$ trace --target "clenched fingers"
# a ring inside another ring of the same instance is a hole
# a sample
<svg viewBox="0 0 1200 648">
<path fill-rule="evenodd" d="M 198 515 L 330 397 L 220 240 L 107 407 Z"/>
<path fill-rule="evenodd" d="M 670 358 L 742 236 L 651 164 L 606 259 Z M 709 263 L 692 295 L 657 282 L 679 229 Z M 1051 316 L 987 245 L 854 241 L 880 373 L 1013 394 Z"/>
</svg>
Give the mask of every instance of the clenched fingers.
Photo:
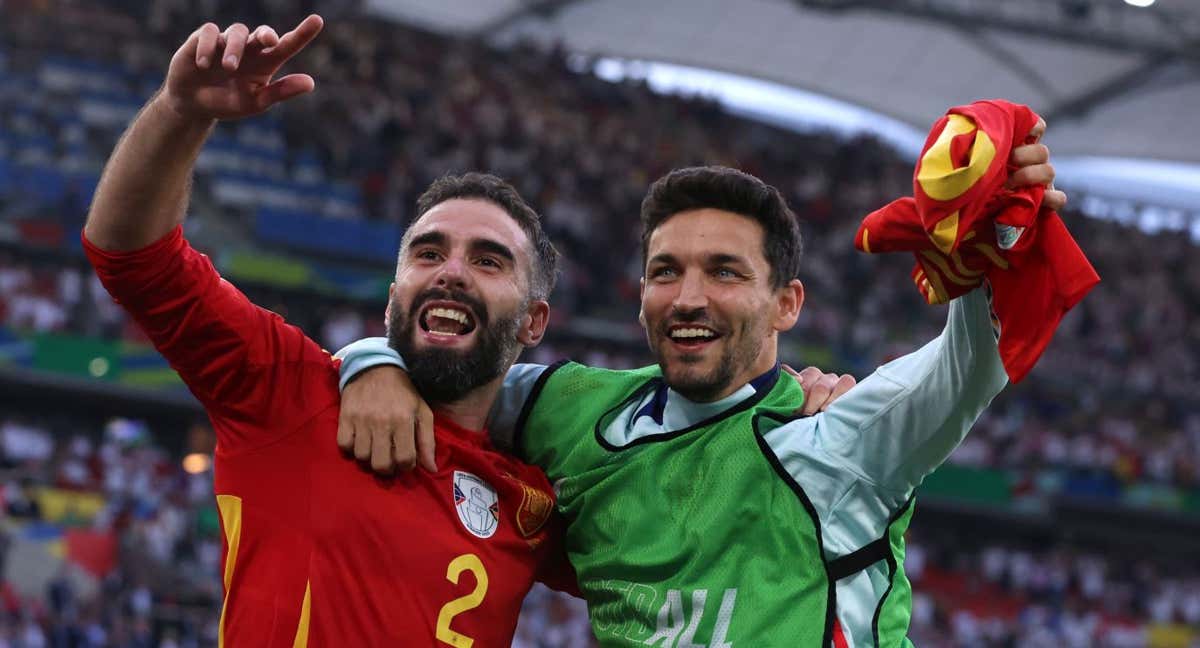
<svg viewBox="0 0 1200 648">
<path fill-rule="evenodd" d="M 410 430 L 406 430 L 401 427 L 394 427 L 391 431 L 389 447 L 393 453 L 389 456 L 372 458 L 372 468 L 378 472 L 389 472 L 393 469 L 393 465 L 401 471 L 408 471 L 415 465 L 417 460 L 414 434 Z"/>
<path fill-rule="evenodd" d="M 373 471 L 382 474 L 390 474 L 393 464 L 392 456 L 393 436 L 386 427 L 376 427 L 371 430 L 370 457 L 369 462 Z"/>
<path fill-rule="evenodd" d="M 1010 160 L 1016 167 L 1025 167 L 1040 164 L 1046 164 L 1049 160 L 1050 154 L 1049 149 L 1045 144 L 1038 143 L 1015 147 L 1012 151 L 1010 156 Z"/>
<path fill-rule="evenodd" d="M 1044 195 L 1041 208 L 1054 211 L 1060 211 L 1067 205 L 1068 198 L 1065 192 L 1054 189 L 1051 184 L 1051 188 L 1047 189 Z"/>
<path fill-rule="evenodd" d="M 1023 167 L 1017 170 L 1009 177 L 1008 184 L 1009 188 L 1015 188 L 1040 185 L 1048 187 L 1053 181 L 1055 177 L 1055 171 L 1053 166 L 1048 163 L 1043 164 L 1038 164 Z"/>
<path fill-rule="evenodd" d="M 856 379 L 849 374 L 840 375 L 829 373 L 822 373 L 816 367 L 810 367 L 809 376 L 816 376 L 806 390 L 806 397 L 804 405 L 800 413 L 805 416 L 809 416 L 826 411 L 828 407 L 856 384 Z"/>
<path fill-rule="evenodd" d="M 1033 143 L 1039 142 L 1043 136 L 1047 128 L 1047 124 L 1045 120 L 1039 116 L 1038 120 L 1029 132 L 1027 140 Z"/>
<path fill-rule="evenodd" d="M 825 403 L 821 404 L 820 411 L 826 411 L 833 403 L 857 384 L 857 380 L 852 375 L 844 374 L 838 377 L 831 390 L 831 392 Z"/>
<path fill-rule="evenodd" d="M 371 457 L 372 436 L 369 429 L 355 425 L 353 440 L 353 453 L 356 459 L 360 461 L 368 461 Z"/>
<path fill-rule="evenodd" d="M 426 404 L 422 403 L 418 410 L 418 425 L 416 439 L 418 459 L 422 467 L 431 472 L 436 472 L 434 420 L 433 412 Z"/>
<path fill-rule="evenodd" d="M 339 421 L 337 435 L 337 444 L 341 450 L 347 453 L 353 453 L 355 450 L 355 426 L 353 421 L 346 409 L 342 408 L 339 414 Z"/>
<path fill-rule="evenodd" d="M 820 369 L 810 366 L 799 372 L 785 365 L 785 369 L 797 380 L 805 394 L 803 405 L 795 414 L 807 416 L 816 412 L 818 406 L 828 397 L 828 391 L 823 390 L 820 386 L 823 373 Z"/>
<path fill-rule="evenodd" d="M 838 377 L 833 374 L 825 374 L 815 367 L 809 367 L 804 371 L 812 370 L 816 376 L 806 391 L 806 397 L 802 413 L 806 416 L 810 416 L 824 409 L 832 393 Z"/>
</svg>

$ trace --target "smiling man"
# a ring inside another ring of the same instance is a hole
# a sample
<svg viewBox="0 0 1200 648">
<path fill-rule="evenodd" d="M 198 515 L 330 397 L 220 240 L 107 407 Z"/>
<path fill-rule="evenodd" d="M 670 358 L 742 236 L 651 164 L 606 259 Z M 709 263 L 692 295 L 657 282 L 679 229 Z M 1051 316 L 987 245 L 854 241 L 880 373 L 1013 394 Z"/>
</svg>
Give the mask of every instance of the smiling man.
<svg viewBox="0 0 1200 648">
<path fill-rule="evenodd" d="M 763 352 L 766 342 L 773 341 L 776 333 L 792 328 L 803 302 L 804 292 L 799 280 L 786 278 L 783 270 L 773 270 L 763 255 L 745 254 L 769 241 L 787 240 L 786 214 L 779 212 L 763 223 L 765 232 L 741 226 L 746 219 L 734 212 L 710 207 L 674 211 L 675 205 L 652 204 L 645 218 L 648 235 L 643 242 L 645 268 L 640 315 L 650 348 L 671 388 L 693 402 L 709 402 L 725 397 L 732 386 L 744 384 L 773 367 L 776 354 Z M 800 252 L 798 239 L 794 248 L 776 250 L 782 266 L 798 263 Z M 765 283 L 777 292 L 746 290 L 757 283 Z"/>
<path fill-rule="evenodd" d="M 797 220 L 776 190 L 747 174 L 720 166 L 676 170 L 652 184 L 642 205 L 644 274 L 640 318 L 658 365 L 634 371 L 612 371 L 568 363 L 516 366 L 508 373 L 489 427 L 497 443 L 547 470 L 567 522 L 567 547 L 597 636 L 604 646 L 646 645 L 673 648 L 900 646 L 906 645 L 911 592 L 903 571 L 903 534 L 912 516 L 914 488 L 945 459 L 1007 380 L 998 352 L 987 295 L 982 287 L 952 301 L 944 333 L 917 351 L 886 364 L 820 414 L 798 417 L 793 411 L 800 394 L 795 381 L 781 378 L 777 354 L 778 335 L 794 326 L 805 298 L 799 274 L 801 245 Z M 401 372 L 388 368 L 367 372 L 344 392 L 343 423 L 378 403 L 404 401 Z M 1054 178 L 1044 146 L 1030 145 L 1014 150 L 1011 181 L 1017 186 L 1049 183 Z M 404 360 L 375 338 L 344 349 L 343 381 L 379 363 L 404 366 Z M 1043 205 L 1060 208 L 1066 195 L 1050 190 Z"/>
<path fill-rule="evenodd" d="M 224 538 L 224 601 L 218 636 L 221 646 L 502 646 L 510 644 L 525 594 L 536 579 L 559 589 L 573 589 L 574 577 L 563 555 L 553 490 L 542 471 L 492 447 L 484 422 L 508 369 L 522 349 L 539 343 L 546 328 L 557 257 L 536 213 L 511 186 L 494 176 L 475 173 L 439 178 L 424 192 L 401 246 L 387 309 L 388 335 L 413 363 L 415 387 L 437 411 L 421 406 L 416 436 L 338 439 L 338 362 L 295 327 L 254 303 L 219 275 L 208 258 L 191 247 L 182 234 L 194 163 L 216 122 L 252 116 L 314 89 L 314 79 L 302 73 L 275 77 L 282 66 L 316 37 L 324 23 L 315 14 L 281 37 L 270 26 L 233 25 L 223 31 L 210 22 L 193 32 L 171 59 L 164 86 L 141 110 L 112 153 L 95 196 L 82 237 L 86 253 L 107 291 L 126 308 L 204 406 L 217 436 L 213 482 Z M 342 453 L 339 442 L 377 469 L 420 461 L 428 469 L 381 480 Z"/>
<path fill-rule="evenodd" d="M 323 23 L 312 15 L 282 38 L 266 25 L 251 32 L 238 23 L 223 32 L 210 23 L 196 30 L 173 56 L 163 89 L 145 105 L 115 148 L 99 185 L 84 232 L 84 249 L 105 287 L 128 310 L 207 410 L 217 436 L 213 482 L 224 538 L 224 601 L 218 636 L 222 646 L 501 646 L 511 642 L 522 601 L 535 579 L 568 588 L 573 580 L 561 552 L 550 485 L 541 471 L 493 449 L 481 427 L 505 372 L 523 346 L 537 344 L 545 329 L 557 255 L 540 226 L 538 216 L 510 186 L 493 176 L 470 174 L 437 180 L 420 199 L 418 220 L 401 250 L 388 313 L 389 328 L 419 366 L 418 383 L 431 403 L 443 405 L 436 418 L 424 411 L 421 435 L 438 445 L 426 444 L 425 470 L 382 481 L 345 456 L 335 442 L 339 408 L 338 363 L 300 330 L 254 304 L 218 274 L 207 257 L 190 247 L 182 232 L 193 163 L 217 120 L 250 116 L 313 89 L 313 79 L 301 73 L 274 79 L 280 67 L 316 37 Z"/>
</svg>

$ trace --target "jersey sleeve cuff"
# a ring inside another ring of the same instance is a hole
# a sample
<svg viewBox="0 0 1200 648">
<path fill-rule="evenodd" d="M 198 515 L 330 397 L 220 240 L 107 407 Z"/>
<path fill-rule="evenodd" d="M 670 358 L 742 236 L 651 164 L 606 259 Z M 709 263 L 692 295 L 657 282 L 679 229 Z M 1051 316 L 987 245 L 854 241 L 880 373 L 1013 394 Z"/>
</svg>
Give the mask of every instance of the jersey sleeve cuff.
<svg viewBox="0 0 1200 648">
<path fill-rule="evenodd" d="M 339 373 L 339 390 L 341 390 L 359 374 L 368 369 L 384 365 L 395 366 L 403 370 L 407 370 L 406 364 L 400 355 L 388 346 L 386 338 L 377 337 L 363 339 L 350 344 L 337 352 L 336 357 L 342 360 Z"/>
</svg>

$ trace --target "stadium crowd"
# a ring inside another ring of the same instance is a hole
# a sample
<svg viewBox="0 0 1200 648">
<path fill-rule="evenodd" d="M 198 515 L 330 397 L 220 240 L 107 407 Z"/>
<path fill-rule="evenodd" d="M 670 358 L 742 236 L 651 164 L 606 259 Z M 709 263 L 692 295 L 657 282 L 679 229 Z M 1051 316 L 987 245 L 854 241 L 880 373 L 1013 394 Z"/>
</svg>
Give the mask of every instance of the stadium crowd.
<svg viewBox="0 0 1200 648">
<path fill-rule="evenodd" d="M 209 250 L 259 243 L 248 224 L 263 207 L 294 207 L 324 219 L 404 225 L 420 190 L 443 172 L 483 169 L 507 176 L 541 212 L 566 261 L 553 301 L 558 330 L 527 359 L 540 362 L 567 356 L 598 365 L 624 367 L 648 361 L 637 335 L 615 338 L 582 331 L 584 322 L 620 322 L 600 329 L 628 332 L 636 309 L 638 264 L 637 204 L 650 180 L 678 165 L 719 163 L 746 169 L 781 188 L 805 224 L 807 307 L 789 341 L 793 364 L 815 364 L 859 375 L 937 333 L 944 311 L 922 305 L 909 279 L 907 257 L 867 257 L 852 250 L 851 237 L 861 215 L 910 189 L 911 165 L 873 139 L 786 132 L 731 116 L 704 99 L 656 96 L 638 82 L 611 84 L 587 73 L 589 61 L 523 44 L 500 50 L 359 17 L 344 3 L 319 3 L 329 28 L 295 66 L 317 78 L 318 93 L 271 116 L 221 128 L 199 165 L 189 236 Z M 109 300 L 78 255 L 73 239 L 104 160 L 133 112 L 157 86 L 175 44 L 208 17 L 288 24 L 314 7 L 288 1 L 246 3 L 157 0 L 148 3 L 12 2 L 0 3 L 0 239 L 0 331 L 63 333 L 140 342 L 140 333 Z M 951 461 L 963 465 L 1088 477 L 1071 481 L 1083 495 L 1107 495 L 1135 482 L 1200 488 L 1200 317 L 1200 264 L 1188 263 L 1197 246 L 1183 234 L 1145 232 L 1071 212 L 1067 222 L 1105 280 L 1071 313 L 1028 383 L 1010 389 L 991 407 Z M 106 502 L 93 524 L 120 539 L 115 571 L 86 590 L 56 576 L 46 594 L 25 600 L 6 590 L 0 640 L 13 646 L 128 645 L 208 645 L 219 608 L 218 547 L 207 475 L 188 476 L 138 423 L 92 424 L 2 416 L 5 507 L 10 521 L 38 519 L 29 491 L 49 487 L 100 493 Z M 916 539 L 906 564 L 916 585 L 913 634 L 925 646 L 950 645 L 1137 645 L 1143 624 L 1175 622 L 1200 627 L 1200 582 L 1195 573 L 1175 573 L 1076 550 L 995 546 L 977 552 Z M 238 283 L 255 301 L 284 315 L 328 348 L 382 332 L 381 301 L 337 298 L 250 281 Z M 580 605 L 539 590 L 529 597 L 516 646 L 578 646 L 588 634 Z M 327 260 L 386 275 L 389 266 L 325 253 Z M 973 605 L 963 592 L 996 593 L 1008 606 Z"/>
<path fill-rule="evenodd" d="M 74 416 L 37 414 L 0 416 L 0 502 L 6 570 L 0 589 L 0 645 L 13 648 L 126 646 L 133 647 L 214 645 L 221 598 L 219 525 L 212 505 L 210 470 L 183 471 L 177 458 L 155 443 L 145 422 L 118 418 L 102 423 Z M 77 540 L 68 536 L 76 531 L 84 534 Z"/>
</svg>

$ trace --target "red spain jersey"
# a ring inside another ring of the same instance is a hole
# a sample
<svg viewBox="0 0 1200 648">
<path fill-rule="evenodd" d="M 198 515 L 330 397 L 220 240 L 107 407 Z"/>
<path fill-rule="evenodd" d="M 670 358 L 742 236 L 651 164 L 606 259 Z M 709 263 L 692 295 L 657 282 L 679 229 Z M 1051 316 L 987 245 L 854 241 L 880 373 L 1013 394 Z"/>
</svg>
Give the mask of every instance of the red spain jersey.
<svg viewBox="0 0 1200 648">
<path fill-rule="evenodd" d="M 233 647 L 324 646 L 510 646 L 523 597 L 536 579 L 561 589 L 573 587 L 573 578 L 562 552 L 552 490 L 542 471 L 495 451 L 483 433 L 461 429 L 444 420 L 436 421 L 438 473 L 418 469 L 397 478 L 376 478 L 335 445 L 339 405 L 337 361 L 295 327 L 254 304 L 217 273 L 207 257 L 190 248 L 179 229 L 145 249 L 126 253 L 107 253 L 84 241 L 85 251 L 106 288 L 134 317 L 208 411 L 218 439 L 214 462 L 214 484 L 225 542 L 223 575 L 226 594 L 220 624 L 220 644 Z"/>
</svg>

